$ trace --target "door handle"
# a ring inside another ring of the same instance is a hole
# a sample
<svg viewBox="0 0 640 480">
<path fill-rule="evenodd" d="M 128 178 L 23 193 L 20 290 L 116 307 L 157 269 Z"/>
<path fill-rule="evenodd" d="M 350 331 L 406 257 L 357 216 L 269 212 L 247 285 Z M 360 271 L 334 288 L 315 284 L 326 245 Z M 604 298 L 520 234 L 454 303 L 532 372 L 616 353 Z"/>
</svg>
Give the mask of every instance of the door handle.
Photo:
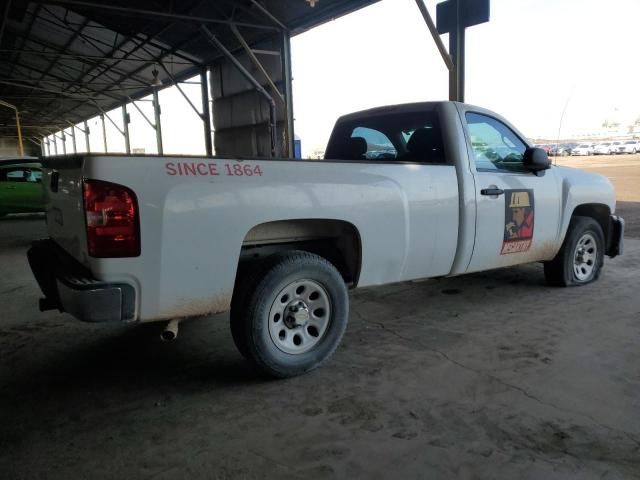
<svg viewBox="0 0 640 480">
<path fill-rule="evenodd" d="M 481 190 L 481 194 L 487 196 L 496 196 L 503 195 L 505 191 L 499 188 L 487 188 Z"/>
</svg>

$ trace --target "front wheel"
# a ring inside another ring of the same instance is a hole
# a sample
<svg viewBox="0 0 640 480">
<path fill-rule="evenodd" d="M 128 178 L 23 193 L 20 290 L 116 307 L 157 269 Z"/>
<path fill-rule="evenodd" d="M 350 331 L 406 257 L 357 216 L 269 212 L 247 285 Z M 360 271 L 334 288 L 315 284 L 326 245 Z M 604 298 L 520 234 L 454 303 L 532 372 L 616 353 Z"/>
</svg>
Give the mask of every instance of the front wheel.
<svg viewBox="0 0 640 480">
<path fill-rule="evenodd" d="M 335 267 L 325 259 L 317 255 L 302 251 L 293 251 L 271 256 L 255 271 L 250 280 L 241 283 L 243 291 L 235 292 L 237 300 L 232 303 L 231 320 L 234 340 L 239 350 L 260 369 L 269 375 L 282 378 L 303 374 L 321 365 L 332 355 L 340 342 L 345 331 L 348 319 L 348 295 L 344 281 Z"/>
<path fill-rule="evenodd" d="M 601 226 L 591 217 L 574 216 L 571 220 L 563 245 L 554 259 L 544 264 L 545 278 L 550 285 L 559 286 L 569 286 L 586 284 L 598 279 L 604 260 L 604 236 Z"/>
</svg>

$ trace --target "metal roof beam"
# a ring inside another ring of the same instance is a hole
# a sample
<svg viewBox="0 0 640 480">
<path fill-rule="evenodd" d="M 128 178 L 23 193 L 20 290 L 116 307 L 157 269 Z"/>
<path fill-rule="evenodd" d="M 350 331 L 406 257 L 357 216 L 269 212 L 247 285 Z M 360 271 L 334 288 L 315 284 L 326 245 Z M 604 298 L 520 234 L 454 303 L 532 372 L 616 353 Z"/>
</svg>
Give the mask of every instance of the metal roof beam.
<svg viewBox="0 0 640 480">
<path fill-rule="evenodd" d="M 136 44 L 132 40 L 134 36 L 129 36 L 109 53 L 106 55 L 113 55 L 117 51 L 123 51 L 124 55 L 123 58 L 101 70 L 98 75 L 105 75 L 112 70 L 116 71 L 115 68 L 121 61 L 126 61 L 130 55 L 139 50 L 144 44 Z M 101 64 L 97 64 L 84 74 L 77 78 L 80 80 L 85 76 L 91 74 L 94 70 L 105 66 Z M 134 43 L 134 47 L 125 53 L 121 48 L 126 42 Z M 119 75 L 120 80 L 123 75 L 129 75 L 125 73 L 117 71 Z M 151 64 L 152 59 L 148 59 L 146 64 Z M 135 73 L 141 72 L 142 68 L 135 70 Z M 162 33 L 168 26 L 160 30 Z M 129 78 L 133 78 L 132 74 Z M 96 79 L 96 76 L 92 77 Z"/>
<path fill-rule="evenodd" d="M 162 60 L 167 56 L 173 54 L 174 50 L 178 50 L 184 46 L 200 36 L 199 32 L 194 33 L 196 34 L 190 36 L 177 44 L 170 50 L 150 60 L 149 64 L 157 63 Z M 148 66 L 144 65 L 137 68 L 133 71 L 126 75 L 123 75 L 118 81 L 114 82 L 114 85 L 119 85 L 128 79 L 130 75 L 134 75 Z M 149 90 L 145 90 L 140 93 L 139 97 L 145 96 L 151 94 L 151 86 L 149 86 Z M 62 113 L 65 114 L 69 111 L 68 110 Z M 103 91 L 104 90 L 100 90 L 99 93 Z"/>
<path fill-rule="evenodd" d="M 139 46 L 136 45 L 133 49 L 126 53 L 121 60 L 117 61 L 111 65 L 106 66 L 106 68 L 102 69 L 98 74 L 93 76 L 92 78 L 97 78 L 98 75 L 106 75 L 108 71 L 113 70 L 117 64 L 124 60 L 135 51 L 139 50 Z M 76 81 L 80 81 L 85 77 L 92 74 L 92 72 L 99 68 L 105 66 L 99 63 L 95 65 L 86 72 L 76 78 Z M 107 55 L 113 55 L 117 51 L 119 51 L 124 44 L 131 41 L 131 37 L 128 37 L 119 44 L 118 47 L 114 47 Z M 127 74 L 121 73 L 118 79 L 120 79 Z M 135 70 L 134 74 L 142 70 L 142 68 Z M 118 83 L 112 83 L 119 85 L 125 80 L 122 80 Z M 45 110 L 51 103 L 51 102 L 44 106 Z M 104 89 L 99 92 L 103 93 L 107 89 Z M 125 79 L 129 79 L 128 75 Z M 68 109 L 65 114 L 69 112 Z M 67 88 L 65 91 L 69 89 Z M 107 77 L 111 78 L 110 76 Z"/>
<path fill-rule="evenodd" d="M 79 85 L 72 80 L 67 80 L 50 72 L 43 71 L 33 66 L 21 64 L 17 64 L 17 67 L 29 69 L 37 73 L 45 74 L 39 79 L 27 79 L 18 81 L 12 80 L 19 86 L 28 88 L 30 85 L 18 84 L 18 82 L 23 82 L 27 81 L 36 83 L 32 87 L 34 88 L 42 82 L 50 82 L 43 77 L 48 76 L 61 82 L 71 84 L 67 89 L 63 90 L 64 91 L 68 90 L 68 88 L 73 87 L 83 88 L 95 94 L 99 91 L 88 86 L 92 83 Z M 105 93 L 104 96 L 110 97 L 113 99 L 121 98 L 111 95 Z M 51 91 L 60 94 L 62 93 L 60 92 Z M 77 91 L 72 93 L 82 93 Z"/>
<path fill-rule="evenodd" d="M 42 8 L 52 17 L 62 23 L 58 23 L 48 18 L 40 17 L 41 21 L 49 23 L 57 27 L 73 32 L 83 39 L 101 54 L 105 52 L 95 44 L 100 44 L 110 49 L 114 47 L 112 45 L 104 41 L 88 35 L 82 31 L 85 27 L 89 26 L 90 19 L 86 18 L 81 23 L 77 29 L 72 26 L 63 18 L 58 17 L 54 12 L 45 7 Z M 116 35 L 118 32 L 110 31 Z"/>
<path fill-rule="evenodd" d="M 79 36 L 80 32 L 89 21 L 89 19 L 85 19 L 81 28 L 73 33 L 67 40 L 62 48 L 63 51 L 66 51 L 70 45 L 74 42 L 77 37 Z M 48 66 L 45 70 L 41 75 L 40 79 L 38 81 L 42 80 L 46 76 L 47 76 L 56 64 L 57 59 L 50 61 Z M 21 106 L 22 108 L 22 103 Z"/>
<path fill-rule="evenodd" d="M 281 29 L 287 32 L 289 31 L 288 27 L 285 25 L 270 12 L 262 5 L 258 1 L 254 0 L 250 0 L 252 4 Z"/>
<path fill-rule="evenodd" d="M 8 16 L 9 11 L 11 4 L 11 0 L 6 0 L 5 3 L 5 7 L 2 15 L 2 19 L 0 21 L 0 44 L 1 44 Z"/>
<path fill-rule="evenodd" d="M 61 96 L 74 99 L 73 98 L 86 100 L 92 98 L 97 94 L 99 95 L 101 93 L 95 93 L 91 95 L 87 94 L 75 93 L 69 93 L 57 90 L 50 89 L 37 86 L 20 84 L 20 83 L 13 81 L 9 81 L 0 79 L 0 84 L 3 84 L 33 90 L 37 90 L 55 94 Z"/>
<path fill-rule="evenodd" d="M 113 86 L 112 82 L 74 82 L 71 80 L 50 80 L 46 79 L 39 82 L 55 85 L 60 85 L 63 87 L 72 86 L 76 86 L 80 88 L 89 87 L 105 87 Z M 0 77 L 0 79 L 4 79 L 14 81 L 19 83 L 23 82 L 26 87 L 32 86 L 31 82 L 35 82 L 35 79 L 31 78 L 26 78 L 18 80 L 10 78 Z M 139 84 L 123 86 L 123 88 L 140 88 Z M 27 70 L 31 70 L 32 67 L 16 65 Z M 119 91 L 119 89 L 113 89 L 105 91 Z M 38 72 L 40 70 L 32 70 Z"/>
<path fill-rule="evenodd" d="M 153 38 L 161 34 L 173 26 L 176 22 L 172 22 L 161 28 L 153 35 L 146 38 L 143 43 L 136 46 L 124 54 L 122 60 L 117 60 L 112 64 L 101 70 L 100 75 L 104 75 L 111 70 L 122 61 L 126 61 L 129 56 L 146 44 L 151 44 Z M 185 45 L 198 36 L 197 34 L 184 41 L 179 43 L 179 45 L 173 47 L 152 59 L 149 63 L 156 62 L 163 59 L 169 55 L 180 55 L 178 51 L 181 46 Z M 119 78 L 112 83 L 120 88 L 124 82 L 144 69 L 147 65 L 146 64 L 127 74 L 120 74 Z M 125 52 L 120 48 L 127 42 L 131 42 L 136 35 L 132 35 L 127 38 L 106 55 L 110 56 L 119 50 Z M 80 80 L 91 73 L 102 65 L 96 65 L 83 75 L 76 79 Z M 49 107 L 52 102 L 49 102 L 41 111 Z M 201 0 L 193 9 L 202 4 L 204 0 Z M 64 115 L 68 114 L 72 110 L 67 110 L 62 113 Z M 100 91 L 101 94 L 108 90 L 105 88 Z M 49 117 L 51 113 L 45 115 Z"/>
<path fill-rule="evenodd" d="M 84 72 L 77 67 L 66 64 L 62 62 L 58 61 L 56 67 L 69 78 L 65 79 L 50 72 L 47 75 L 57 78 L 61 81 L 65 83 L 74 85 L 83 84 L 87 84 L 90 82 L 78 82 L 65 70 L 68 69 L 72 70 L 75 72 Z M 45 71 L 26 63 L 20 63 L 8 61 L 6 63 L 40 73 Z M 134 79 L 138 84 L 146 85 L 147 81 L 138 80 Z M 36 80 L 31 78 L 30 78 L 26 80 Z M 40 81 L 49 81 L 44 79 Z"/>
<path fill-rule="evenodd" d="M 41 51 L 28 49 L 19 50 L 17 49 L 0 49 L 0 53 L 21 53 L 45 57 L 54 56 L 58 56 L 62 58 L 76 59 L 86 64 L 94 64 L 95 62 L 88 63 L 87 60 L 120 61 L 122 57 L 89 55 L 74 53 L 61 54 L 61 53 Z M 165 64 L 186 65 L 193 65 L 199 63 L 188 61 L 165 61 Z M 139 62 L 148 63 L 149 59 L 127 58 L 126 61 L 131 62 Z"/>
<path fill-rule="evenodd" d="M 55 45 L 55 46 L 37 37 L 32 37 L 28 40 L 30 41 L 55 51 L 57 54 L 64 55 L 64 51 L 59 46 Z M 83 73 L 81 76 L 75 78 L 81 78 L 90 75 L 90 72 L 100 67 L 105 66 L 98 60 L 100 60 L 99 56 L 95 61 L 86 61 L 82 62 L 90 67 L 90 69 L 86 71 L 78 70 Z M 139 79 L 137 83 L 145 84 L 147 83 L 146 79 Z M 112 68 L 116 73 L 120 74 L 125 73 L 118 69 Z M 91 78 L 98 78 L 102 73 L 91 75 Z M 144 60 L 136 59 L 133 61 L 144 61 L 148 62 L 148 59 Z M 116 62 L 118 63 L 123 59 L 117 57 Z M 113 51 L 109 53 L 110 57 L 114 51 Z M 121 43 L 127 43 L 127 40 Z M 126 60 L 131 61 L 128 57 Z"/>
<path fill-rule="evenodd" d="M 81 31 L 86 27 L 90 20 L 86 17 L 78 30 L 69 26 L 65 19 L 61 19 L 51 11 L 45 7 L 44 10 L 59 21 L 64 23 L 64 25 L 55 24 L 55 22 L 50 22 L 60 27 L 70 30 L 74 33 L 74 37 L 72 38 L 71 43 L 78 37 L 81 37 L 103 56 L 105 53 L 102 49 L 97 46 L 96 43 L 100 43 L 112 50 L 107 54 L 112 56 L 114 47 L 112 45 L 102 41 L 88 36 Z M 67 52 L 70 45 L 65 45 L 60 50 L 61 54 Z M 117 40 L 118 32 L 113 32 L 116 37 L 115 40 Z M 99 62 L 95 65 L 102 66 L 102 62 Z M 146 78 L 141 83 L 146 83 Z M 121 45 L 122 45 L 127 42 L 122 42 Z"/>
<path fill-rule="evenodd" d="M 99 4 L 82 0 L 30 0 L 40 3 L 69 5 L 110 11 L 117 14 L 129 16 L 139 16 L 152 17 L 190 22 L 194 22 L 200 24 L 223 24 L 227 25 L 233 23 L 239 26 L 258 29 L 278 31 L 278 28 L 267 25 L 256 24 L 243 22 L 237 22 L 206 17 L 149 10 L 105 4 Z"/>
<path fill-rule="evenodd" d="M 31 18 L 27 27 L 25 31 L 26 32 L 22 42 L 21 43 L 21 49 L 26 41 L 26 40 L 31 34 L 35 21 L 41 9 L 41 5 L 36 5 L 34 12 L 31 13 Z M 13 72 L 13 67 L 10 71 L 8 76 L 10 77 Z M 20 60 L 20 53 L 18 53 L 16 60 Z"/>
</svg>

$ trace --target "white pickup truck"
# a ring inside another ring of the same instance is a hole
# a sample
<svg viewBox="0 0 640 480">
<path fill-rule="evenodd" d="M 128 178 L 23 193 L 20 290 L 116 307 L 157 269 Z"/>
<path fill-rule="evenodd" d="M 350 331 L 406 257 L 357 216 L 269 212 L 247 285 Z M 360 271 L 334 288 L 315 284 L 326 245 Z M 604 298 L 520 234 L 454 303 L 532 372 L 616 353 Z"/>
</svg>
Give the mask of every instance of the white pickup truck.
<svg viewBox="0 0 640 480">
<path fill-rule="evenodd" d="M 551 165 L 545 151 L 531 147 L 523 134 L 494 112 L 458 102 L 433 102 L 383 107 L 343 116 L 336 123 L 323 160 L 249 159 L 211 157 L 91 155 L 45 159 L 46 216 L 49 239 L 36 242 L 27 255 L 44 295 L 39 308 L 65 311 L 86 322 L 167 322 L 169 338 L 180 319 L 230 311 L 232 333 L 238 349 L 266 373 L 281 377 L 301 374 L 321 364 L 336 350 L 348 321 L 348 288 L 467 273 L 541 261 L 548 283 L 559 286 L 582 285 L 598 278 L 605 257 L 621 254 L 624 220 L 614 215 L 615 197 L 611 183 L 603 176 Z"/>
</svg>

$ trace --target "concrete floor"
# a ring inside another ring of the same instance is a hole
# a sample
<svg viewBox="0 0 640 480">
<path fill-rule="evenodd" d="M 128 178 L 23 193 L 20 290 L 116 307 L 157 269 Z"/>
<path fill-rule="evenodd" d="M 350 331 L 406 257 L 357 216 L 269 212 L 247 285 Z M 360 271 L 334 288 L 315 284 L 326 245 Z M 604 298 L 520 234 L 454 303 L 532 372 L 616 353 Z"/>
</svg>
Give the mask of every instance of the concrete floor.
<svg viewBox="0 0 640 480">
<path fill-rule="evenodd" d="M 225 318 L 204 318 L 184 324 L 177 342 L 166 344 L 158 341 L 159 326 L 87 325 L 55 312 L 37 312 L 38 289 L 30 274 L 24 254 L 31 239 L 45 235 L 41 218 L 14 218 L 0 221 L 0 426 L 0 479 L 152 478 L 269 479 L 309 478 L 617 479 L 640 478 L 640 297 L 637 293 L 640 258 L 640 240 L 627 239 L 627 255 L 608 262 L 599 282 L 582 288 L 557 289 L 545 286 L 540 264 L 460 277 L 354 291 L 350 324 L 342 345 L 328 366 L 295 380 L 275 381 L 261 378 L 234 349 Z"/>
</svg>

